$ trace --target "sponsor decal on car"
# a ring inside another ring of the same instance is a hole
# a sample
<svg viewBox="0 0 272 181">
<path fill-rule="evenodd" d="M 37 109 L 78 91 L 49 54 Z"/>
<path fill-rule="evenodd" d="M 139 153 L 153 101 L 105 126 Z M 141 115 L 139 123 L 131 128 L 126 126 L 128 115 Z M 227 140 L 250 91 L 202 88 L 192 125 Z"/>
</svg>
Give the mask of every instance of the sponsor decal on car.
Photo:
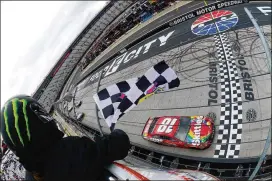
<svg viewBox="0 0 272 181">
<path fill-rule="evenodd" d="M 191 145 L 198 146 L 202 143 L 206 142 L 208 139 L 210 135 L 209 131 L 209 127 L 211 124 L 210 122 L 205 120 L 203 116 L 194 116 L 192 117 L 191 118 L 191 125 L 192 125 L 189 132 L 188 132 L 186 140 L 188 140 L 186 141 L 193 144 Z M 206 125 L 208 126 L 202 126 L 202 124 Z"/>
<path fill-rule="evenodd" d="M 136 60 L 140 58 L 151 50 L 155 48 L 164 48 L 164 46 L 170 41 L 168 41 L 170 37 L 174 34 L 175 30 L 167 32 L 168 33 L 161 36 L 154 39 L 150 40 L 143 45 L 139 46 L 137 49 L 133 49 L 129 51 L 127 51 L 123 53 L 114 59 L 110 61 L 92 74 L 87 78 L 88 82 L 88 83 L 85 84 L 85 88 L 88 85 L 98 81 L 99 78 L 102 73 L 102 78 L 111 75 L 116 72 L 117 72 L 137 63 L 137 61 Z"/>
</svg>

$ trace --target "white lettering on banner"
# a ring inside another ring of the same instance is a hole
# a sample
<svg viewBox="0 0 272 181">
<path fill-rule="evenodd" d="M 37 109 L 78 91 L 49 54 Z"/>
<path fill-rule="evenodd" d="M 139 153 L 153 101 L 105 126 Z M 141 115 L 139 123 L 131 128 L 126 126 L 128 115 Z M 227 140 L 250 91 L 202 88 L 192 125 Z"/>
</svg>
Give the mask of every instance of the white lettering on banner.
<svg viewBox="0 0 272 181">
<path fill-rule="evenodd" d="M 144 50 L 142 54 L 144 54 L 148 52 L 152 44 L 155 43 L 158 38 L 160 42 L 160 46 L 162 46 L 166 44 L 169 38 L 174 32 L 175 31 L 170 31 L 166 36 L 164 35 L 149 42 L 144 45 L 139 47 L 137 50 L 135 49 L 129 52 L 130 53 L 126 52 L 117 57 L 112 63 L 104 68 L 103 73 L 105 77 L 114 73 L 118 70 L 119 66 L 123 63 L 125 64 L 138 57 L 140 53 L 144 46 Z M 102 70 L 99 72 L 97 72 L 92 75 L 89 80 L 92 81 L 99 78 L 99 76 Z"/>
<path fill-rule="evenodd" d="M 108 64 L 103 70 L 103 74 L 105 74 L 107 70 L 108 70 L 110 66 Z"/>
<path fill-rule="evenodd" d="M 178 24 L 187 20 L 195 17 L 196 16 L 192 13 L 185 15 L 180 18 L 176 19 L 174 22 L 170 22 L 170 26 L 172 26 L 176 24 Z"/>
<path fill-rule="evenodd" d="M 127 63 L 128 62 L 133 58 L 135 53 L 136 53 L 136 50 L 134 50 L 130 52 L 126 57 L 123 62 L 123 63 Z M 132 55 L 132 56 L 131 57 L 131 55 Z"/>
<path fill-rule="evenodd" d="M 212 11 L 216 9 L 216 7 L 214 6 L 210 6 L 212 7 L 207 7 L 197 11 L 197 13 L 196 11 L 197 16 L 204 14 L 205 14 Z"/>
<path fill-rule="evenodd" d="M 157 131 L 158 132 L 163 132 L 168 133 L 172 132 L 173 128 L 173 125 L 176 123 L 177 119 L 175 118 L 173 119 L 169 118 L 165 118 L 162 122 Z"/>
<path fill-rule="evenodd" d="M 257 9 L 258 9 L 265 15 L 270 15 L 267 13 L 271 13 L 271 7 L 269 6 L 265 6 L 261 7 L 257 7 Z"/>
<path fill-rule="evenodd" d="M 143 53 L 144 54 L 148 52 L 150 47 L 152 43 L 155 43 L 157 39 L 156 39 L 154 40 L 153 40 L 144 45 L 145 49 Z"/>
<path fill-rule="evenodd" d="M 115 72 L 116 72 L 116 71 L 122 62 L 125 57 L 127 53 L 127 52 L 123 54 L 118 57 L 117 57 L 108 70 L 105 75 L 106 76 L 107 76 Z M 116 66 L 115 64 L 116 62 Z"/>
<path fill-rule="evenodd" d="M 231 1 L 225 2 L 218 4 L 217 5 L 218 8 L 222 8 L 235 5 L 243 3 L 243 1 L 241 0 L 237 0 L 239 1 Z"/>
<path fill-rule="evenodd" d="M 161 46 L 165 45 L 167 40 L 168 40 L 168 38 L 175 32 L 173 31 L 170 32 L 166 35 L 168 36 L 163 36 L 159 37 L 160 43 L 161 41 L 160 46 Z"/>
<path fill-rule="evenodd" d="M 93 81 L 95 79 L 99 78 L 99 77 L 102 72 L 102 70 L 100 70 L 100 71 L 95 73 L 95 74 L 91 76 L 90 81 Z M 110 66 L 108 64 L 103 70 L 103 74 L 105 74 L 107 70 L 108 70 Z"/>
<path fill-rule="evenodd" d="M 142 50 L 143 46 L 140 46 L 137 51 L 134 57 L 134 59 L 137 58 L 141 50 Z"/>
<path fill-rule="evenodd" d="M 90 78 L 90 81 L 94 81 L 92 80 L 99 78 L 99 76 L 101 72 L 101 71 L 97 72 Z"/>
</svg>

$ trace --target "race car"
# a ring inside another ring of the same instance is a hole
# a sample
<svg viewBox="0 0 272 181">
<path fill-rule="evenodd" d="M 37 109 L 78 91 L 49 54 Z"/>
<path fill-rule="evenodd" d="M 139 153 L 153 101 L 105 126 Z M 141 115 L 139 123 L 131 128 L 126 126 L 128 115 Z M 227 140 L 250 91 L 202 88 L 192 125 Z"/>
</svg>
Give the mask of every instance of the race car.
<svg viewBox="0 0 272 181">
<path fill-rule="evenodd" d="M 204 116 L 165 116 L 159 117 L 149 118 L 144 128 L 142 133 L 142 137 L 147 140 L 154 142 L 158 144 L 183 148 L 187 148 L 204 149 L 208 148 L 212 143 L 214 135 L 215 130 L 214 125 L 212 118 Z"/>
</svg>

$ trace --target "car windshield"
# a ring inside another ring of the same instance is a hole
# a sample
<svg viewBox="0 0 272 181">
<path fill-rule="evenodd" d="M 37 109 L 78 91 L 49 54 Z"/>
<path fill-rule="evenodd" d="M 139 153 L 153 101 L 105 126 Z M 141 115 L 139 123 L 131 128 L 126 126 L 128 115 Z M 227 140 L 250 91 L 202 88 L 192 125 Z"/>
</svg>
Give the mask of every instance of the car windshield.
<svg viewBox="0 0 272 181">
<path fill-rule="evenodd" d="M 179 128 L 175 136 L 178 139 L 182 141 L 185 141 L 185 139 L 190 127 L 190 123 L 191 121 L 190 117 L 181 117 L 180 120 Z"/>
</svg>

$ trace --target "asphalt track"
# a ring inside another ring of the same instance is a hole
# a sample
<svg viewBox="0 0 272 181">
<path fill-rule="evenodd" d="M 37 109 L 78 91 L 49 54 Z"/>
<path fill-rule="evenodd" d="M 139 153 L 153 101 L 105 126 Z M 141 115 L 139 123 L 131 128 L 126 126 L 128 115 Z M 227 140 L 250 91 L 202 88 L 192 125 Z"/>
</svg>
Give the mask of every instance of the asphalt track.
<svg viewBox="0 0 272 181">
<path fill-rule="evenodd" d="M 100 90 L 114 83 L 134 77 L 143 75 L 145 71 L 158 62 L 164 59 L 176 72 L 181 80 L 181 85 L 173 90 L 157 94 L 147 100 L 132 110 L 118 121 L 116 127 L 124 130 L 128 133 L 132 143 L 150 149 L 166 152 L 172 155 L 181 157 L 186 156 L 197 158 L 204 158 L 209 159 L 216 158 L 216 149 L 225 153 L 218 157 L 223 159 L 236 158 L 242 159 L 253 158 L 257 158 L 261 153 L 263 149 L 271 123 L 271 78 L 266 60 L 265 53 L 257 33 L 249 19 L 245 13 L 243 7 L 245 6 L 250 9 L 265 33 L 267 39 L 271 44 L 271 16 L 267 16 L 256 8 L 258 6 L 270 6 L 266 3 L 249 3 L 251 4 L 241 5 L 224 9 L 230 9 L 238 15 L 239 20 L 235 27 L 219 35 L 227 37 L 227 43 L 231 49 L 237 69 L 236 70 L 235 79 L 239 85 L 241 94 L 241 101 L 232 101 L 228 104 L 222 104 L 223 96 L 222 91 L 227 91 L 222 88 L 223 79 L 220 74 L 220 55 L 217 48 L 216 37 L 208 35 L 204 36 L 200 36 L 194 35 L 191 31 L 191 26 L 196 18 L 174 26 L 149 38 L 143 42 L 136 46 L 131 48 L 128 52 L 136 49 L 153 40 L 157 39 L 145 54 L 140 55 L 127 63 L 115 64 L 112 61 L 108 64 L 113 65 L 107 72 L 111 72 L 113 67 L 117 67 L 116 71 L 101 80 Z M 177 148 L 162 146 L 143 140 L 141 134 L 144 125 L 148 117 L 172 115 L 207 115 L 207 113 L 214 116 L 216 127 L 216 133 L 215 138 L 211 147 L 203 151 Z M 95 104 L 92 97 L 96 90 L 97 84 L 97 78 L 92 78 L 93 74 L 84 81 L 76 95 L 76 100 L 83 100 L 83 105 L 75 111 L 83 112 L 87 115 L 82 122 L 82 124 L 98 130 L 95 114 Z M 231 105 L 232 111 L 238 111 L 232 107 L 239 104 L 241 102 L 242 114 L 242 122 L 235 123 L 231 118 L 229 123 L 221 123 L 222 115 L 226 117 L 223 110 L 226 105 Z M 167 35 L 170 31 L 174 31 L 164 46 L 161 46 L 157 38 L 163 35 Z M 103 131 L 109 134 L 109 129 L 105 123 L 104 120 L 100 119 Z M 222 126 L 227 128 L 226 142 L 222 141 Z M 218 81 L 211 83 L 209 79 L 213 76 L 213 72 Z M 232 140 L 238 139 L 240 133 L 241 140 L 236 142 Z M 267 153 L 271 156 L 271 147 Z M 245 78 L 245 74 L 250 75 L 250 78 Z M 212 90 L 217 93 L 211 94 Z M 230 86 L 232 90 L 236 87 Z"/>
</svg>

